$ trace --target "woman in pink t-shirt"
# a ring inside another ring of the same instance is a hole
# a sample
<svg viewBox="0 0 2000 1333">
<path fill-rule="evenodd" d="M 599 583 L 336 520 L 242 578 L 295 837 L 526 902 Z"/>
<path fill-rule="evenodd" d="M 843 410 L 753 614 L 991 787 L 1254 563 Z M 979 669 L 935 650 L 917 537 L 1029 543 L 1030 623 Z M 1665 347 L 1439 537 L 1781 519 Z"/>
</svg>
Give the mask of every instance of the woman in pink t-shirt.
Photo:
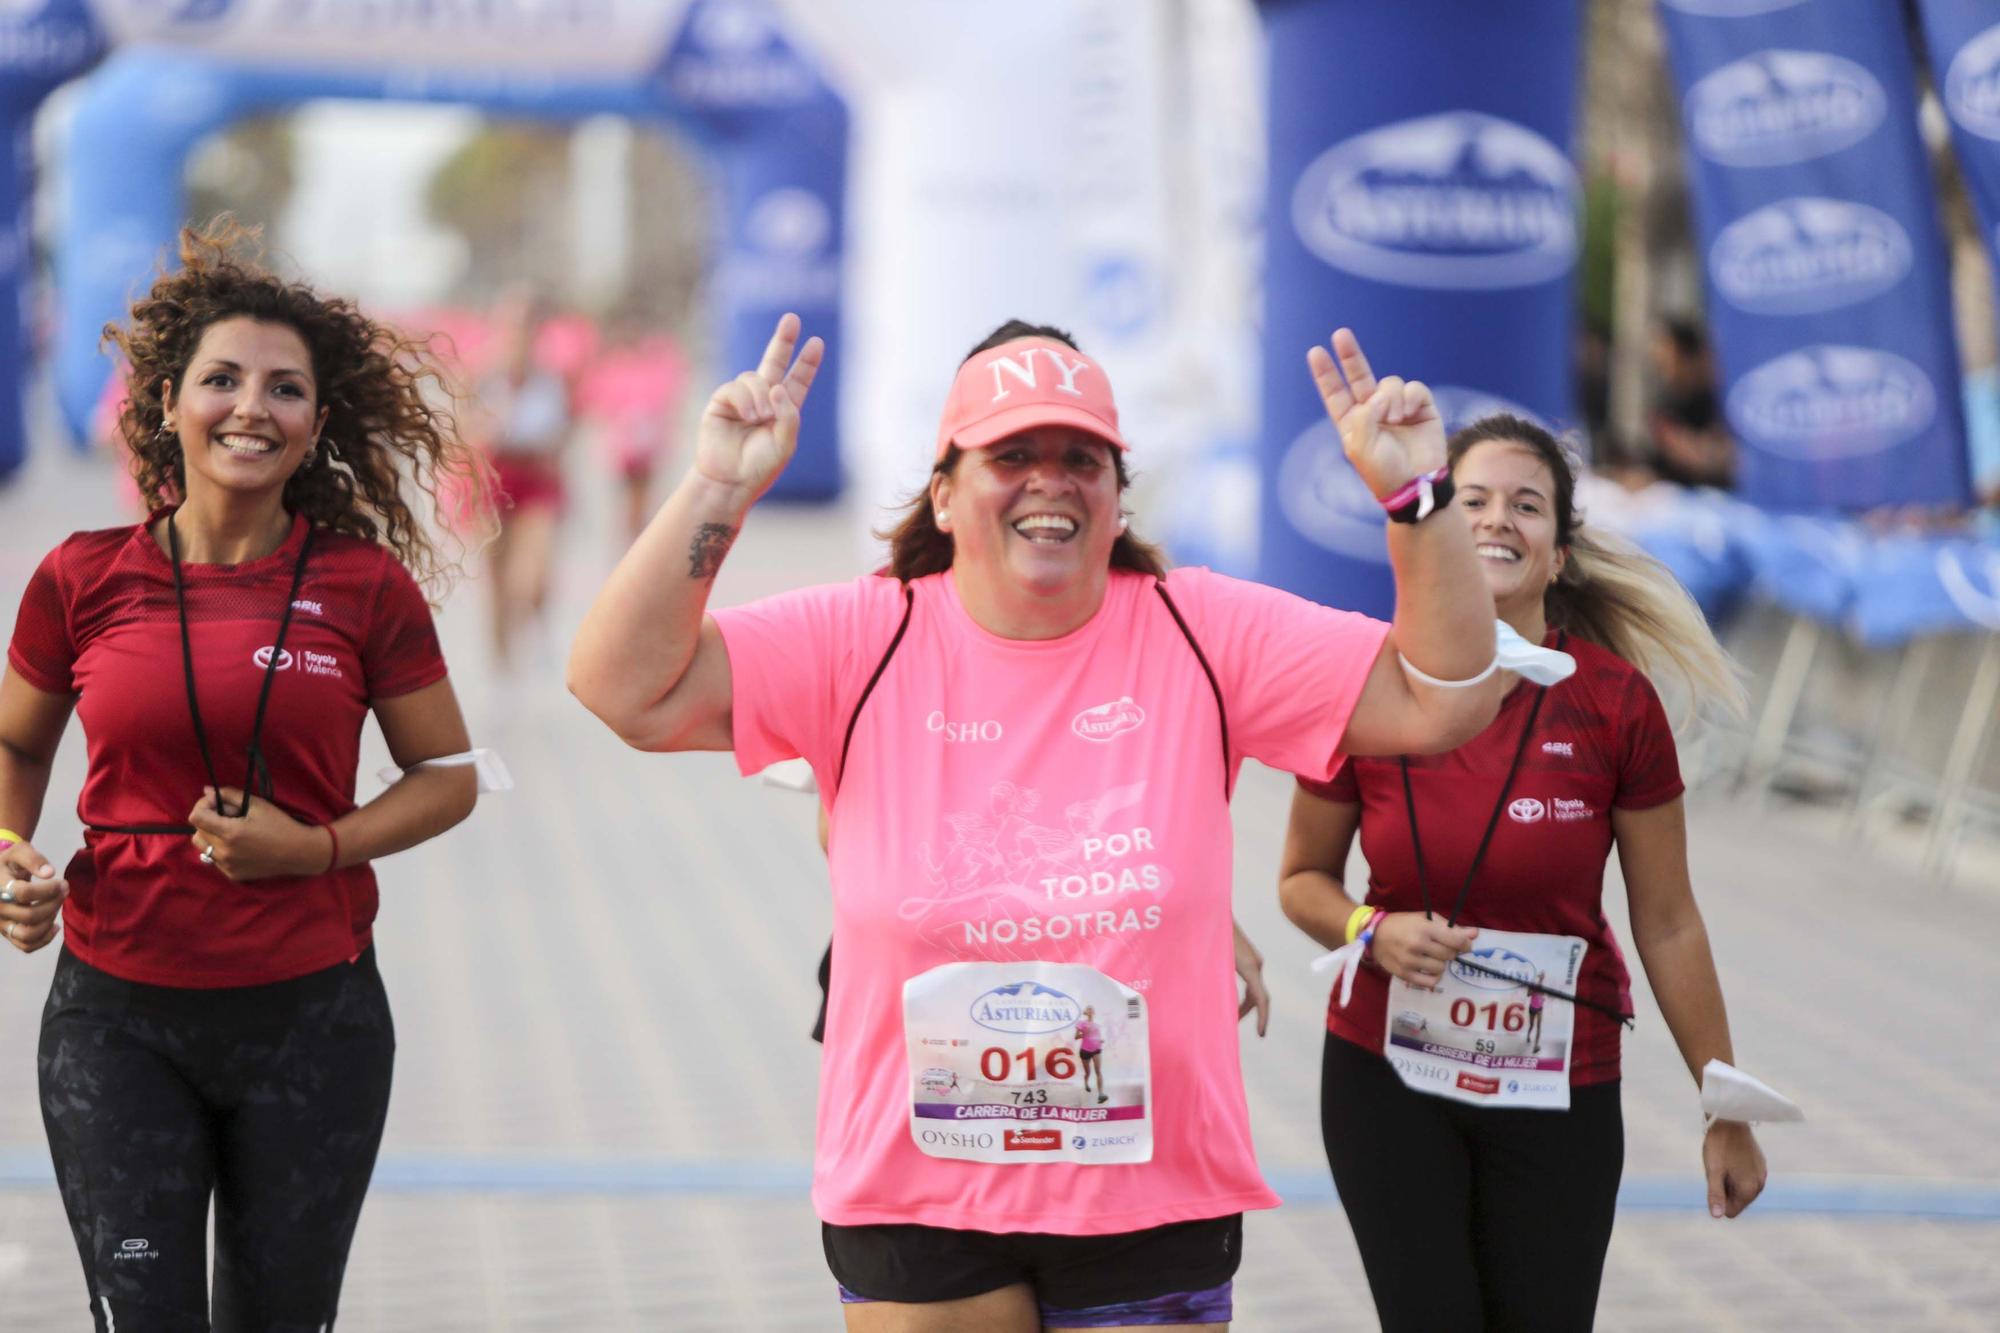
<svg viewBox="0 0 2000 1333">
<path fill-rule="evenodd" d="M 1360 944 L 1366 964 L 1332 997 L 1322 1066 L 1324 1146 L 1385 1330 L 1591 1327 L 1624 1158 L 1619 1066 L 1621 1021 L 1632 1012 L 1627 970 L 1602 908 L 1605 867 L 1615 845 L 1625 879 L 1632 933 L 1666 1022 L 1698 1083 L 1710 1059 L 1732 1060 L 1730 1032 L 1707 934 L 1690 885 L 1673 733 L 1645 669 L 1668 669 L 1694 698 L 1728 702 L 1740 696 L 1731 665 L 1694 604 L 1660 565 L 1587 529 L 1575 508 L 1573 467 L 1556 440 L 1536 423 L 1506 415 L 1484 418 L 1451 437 L 1456 518 L 1472 535 L 1500 616 L 1524 639 L 1570 652 L 1575 674 L 1547 688 L 1522 681 L 1486 731 L 1447 755 L 1355 761 L 1329 782 L 1299 781 L 1284 853 L 1280 897 L 1289 919 L 1330 949 Z M 1702 1148 L 1711 1213 L 1735 1217 L 1762 1191 L 1766 1164 L 1747 1123 L 1714 1121 Z M 1345 890 L 1346 866 L 1357 832 L 1370 870 L 1365 906 Z"/>
<path fill-rule="evenodd" d="M 1243 758 L 1325 778 L 1347 755 L 1446 749 L 1490 721 L 1500 686 L 1440 690 L 1398 668 L 1397 658 L 1452 681 L 1475 676 L 1494 656 L 1491 605 L 1463 525 L 1428 522 L 1444 461 L 1428 390 L 1374 375 L 1349 332 L 1307 360 L 1357 470 L 1395 516 L 1388 549 L 1402 588 L 1394 627 L 1196 568 L 1170 572 L 1123 515 L 1127 446 L 1104 371 L 1058 330 L 1009 321 L 962 362 L 946 400 L 931 479 L 891 535 L 890 572 L 709 613 L 710 584 L 750 508 L 786 465 L 823 348 L 784 316 L 760 365 L 717 389 L 702 416 L 691 470 L 614 572 L 581 626 L 569 665 L 572 692 L 632 745 L 651 750 L 732 749 L 745 773 L 797 756 L 812 763 L 828 820 L 837 978 L 829 994 L 813 1193 L 850 1330 L 1226 1324 L 1245 1210 L 1276 1205 L 1252 1153 L 1238 1054 L 1232 955 L 1230 787 Z"/>
</svg>

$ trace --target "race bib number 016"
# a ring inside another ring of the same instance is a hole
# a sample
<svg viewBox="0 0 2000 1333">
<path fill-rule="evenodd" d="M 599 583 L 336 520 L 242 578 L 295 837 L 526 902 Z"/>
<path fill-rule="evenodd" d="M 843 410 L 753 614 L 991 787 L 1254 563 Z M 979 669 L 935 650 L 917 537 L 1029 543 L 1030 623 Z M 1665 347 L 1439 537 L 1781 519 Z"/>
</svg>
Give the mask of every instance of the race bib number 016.
<svg viewBox="0 0 2000 1333">
<path fill-rule="evenodd" d="M 1422 990 L 1395 979 L 1390 984 L 1384 1052 L 1405 1084 L 1414 1090 L 1479 1105 L 1567 1110 L 1574 1026 L 1574 1005 L 1529 989 L 1528 981 L 1573 995 L 1587 944 L 1578 937 L 1481 930 L 1474 948 L 1449 965 L 1437 990 Z"/>
<path fill-rule="evenodd" d="M 1152 1157 L 1150 1054 L 1145 997 L 1088 966 L 1077 964 L 959 962 L 936 967 L 904 983 L 904 1014 L 911 1086 L 911 1136 L 920 1150 L 934 1157 L 1009 1165 L 1067 1162 L 1094 1164 L 1146 1162 Z"/>
</svg>

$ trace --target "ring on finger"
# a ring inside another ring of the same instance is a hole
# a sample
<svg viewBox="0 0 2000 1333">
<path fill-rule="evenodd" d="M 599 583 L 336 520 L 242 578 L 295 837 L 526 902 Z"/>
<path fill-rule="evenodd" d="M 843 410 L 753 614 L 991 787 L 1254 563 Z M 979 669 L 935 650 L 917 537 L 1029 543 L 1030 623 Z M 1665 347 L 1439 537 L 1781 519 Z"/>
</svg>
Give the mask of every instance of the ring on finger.
<svg viewBox="0 0 2000 1333">
<path fill-rule="evenodd" d="M 13 942 L 15 938 L 15 932 L 19 922 L 10 922 L 7 927 L 6 932 L 6 936 L 9 942 Z"/>
<path fill-rule="evenodd" d="M 215 864 L 214 849 L 213 844 L 208 847 L 203 849 L 199 856 L 201 863 L 211 866 Z"/>
</svg>

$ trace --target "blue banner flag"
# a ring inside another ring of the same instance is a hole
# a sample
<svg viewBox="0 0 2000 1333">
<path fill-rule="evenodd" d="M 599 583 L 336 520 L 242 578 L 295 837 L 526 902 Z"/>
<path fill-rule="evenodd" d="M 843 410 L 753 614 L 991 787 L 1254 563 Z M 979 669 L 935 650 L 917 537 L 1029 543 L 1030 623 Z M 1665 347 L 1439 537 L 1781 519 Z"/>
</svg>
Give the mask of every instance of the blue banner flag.
<svg viewBox="0 0 2000 1333">
<path fill-rule="evenodd" d="M 1953 141 L 1985 244 L 1995 260 L 1995 282 L 2000 286 L 2000 8 L 1990 0 L 1922 0 L 1920 12 L 1935 82 L 1951 127 Z"/>
<path fill-rule="evenodd" d="M 1877 0 L 1660 0 L 1682 117 L 1709 302 L 1709 319 L 1725 384 L 1725 410 L 1740 447 L 1740 491 L 1752 503 L 1783 510 L 1858 510 L 1893 504 L 1965 504 L 1971 493 L 1946 266 L 1930 173 L 1917 127 L 1912 53 L 1901 6 Z"/>
<path fill-rule="evenodd" d="M 1348 462 L 1305 368 L 1305 350 L 1343 324 L 1356 330 L 1376 372 L 1423 380 L 1435 390 L 1449 429 L 1502 409 L 1564 427 L 1571 420 L 1570 279 L 1577 252 L 1578 181 L 1569 156 L 1580 54 L 1576 0 L 1489 0 L 1451 5 L 1449 22 L 1440 24 L 1437 5 L 1385 5 L 1376 0 L 1264 0 L 1270 54 L 1266 298 L 1261 438 L 1262 486 L 1258 578 L 1318 601 L 1386 617 L 1394 611 L 1382 510 Z"/>
</svg>

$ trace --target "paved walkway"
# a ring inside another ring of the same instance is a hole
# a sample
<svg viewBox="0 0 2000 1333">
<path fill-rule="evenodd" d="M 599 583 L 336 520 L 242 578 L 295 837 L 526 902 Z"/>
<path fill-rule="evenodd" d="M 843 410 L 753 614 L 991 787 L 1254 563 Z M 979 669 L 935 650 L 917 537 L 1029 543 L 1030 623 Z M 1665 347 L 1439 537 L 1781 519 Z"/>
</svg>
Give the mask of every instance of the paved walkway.
<svg viewBox="0 0 2000 1333">
<path fill-rule="evenodd" d="M 444 617 L 446 640 L 481 743 L 500 746 L 520 783 L 447 838 L 385 863 L 380 955 L 398 1017 L 400 1058 L 388 1140 L 347 1278 L 343 1331 L 817 1330 L 839 1325 L 805 1194 L 818 1051 L 804 1038 L 818 997 L 812 973 L 830 921 L 809 799 L 737 778 L 727 756 L 650 757 L 626 751 L 561 692 L 555 644 L 531 678 L 502 687 L 479 662 L 480 588 L 461 590 Z M 1968 858 L 1950 890 L 1920 882 L 1909 850 L 1893 843 L 1855 850 L 1811 809 L 1746 810 L 1720 791 L 1692 800 L 1695 877 L 1716 943 L 1742 1063 L 1804 1104 L 1811 1120 L 1764 1134 L 1776 1181 L 1763 1204 L 1732 1224 L 1702 1212 L 1694 1093 L 1644 988 L 1626 1060 L 1627 1188 L 1602 1298 L 1605 1329 L 1995 1329 L 2000 1311 L 2000 1091 L 1992 1043 L 2000 890 L 1992 859 Z M 1238 914 L 1266 952 L 1277 1011 L 1269 1038 L 1247 1041 L 1244 1060 L 1260 1156 L 1290 1204 L 1250 1219 L 1236 1326 L 1251 1331 L 1374 1327 L 1364 1281 L 1319 1152 L 1316 1103 L 1322 985 L 1305 970 L 1314 949 L 1279 916 L 1272 887 L 1289 781 L 1253 767 L 1237 796 Z M 37 1333 L 86 1327 L 82 1282 L 47 1167 L 33 1089 L 36 1018 L 54 953 L 0 961 L 0 1326 Z M 119 521 L 107 476 L 80 463 L 44 463 L 0 503 L 0 601 L 11 607 L 40 553 L 71 528 Z M 831 513 L 781 510 L 755 516 L 723 578 L 726 601 L 856 565 L 848 521 Z M 606 526 L 580 522 L 570 531 L 560 624 L 571 624 L 612 554 Z M 82 743 L 74 729 L 64 748 L 39 843 L 55 855 L 73 846 Z M 586 486 L 583 515 L 605 512 Z"/>
</svg>

